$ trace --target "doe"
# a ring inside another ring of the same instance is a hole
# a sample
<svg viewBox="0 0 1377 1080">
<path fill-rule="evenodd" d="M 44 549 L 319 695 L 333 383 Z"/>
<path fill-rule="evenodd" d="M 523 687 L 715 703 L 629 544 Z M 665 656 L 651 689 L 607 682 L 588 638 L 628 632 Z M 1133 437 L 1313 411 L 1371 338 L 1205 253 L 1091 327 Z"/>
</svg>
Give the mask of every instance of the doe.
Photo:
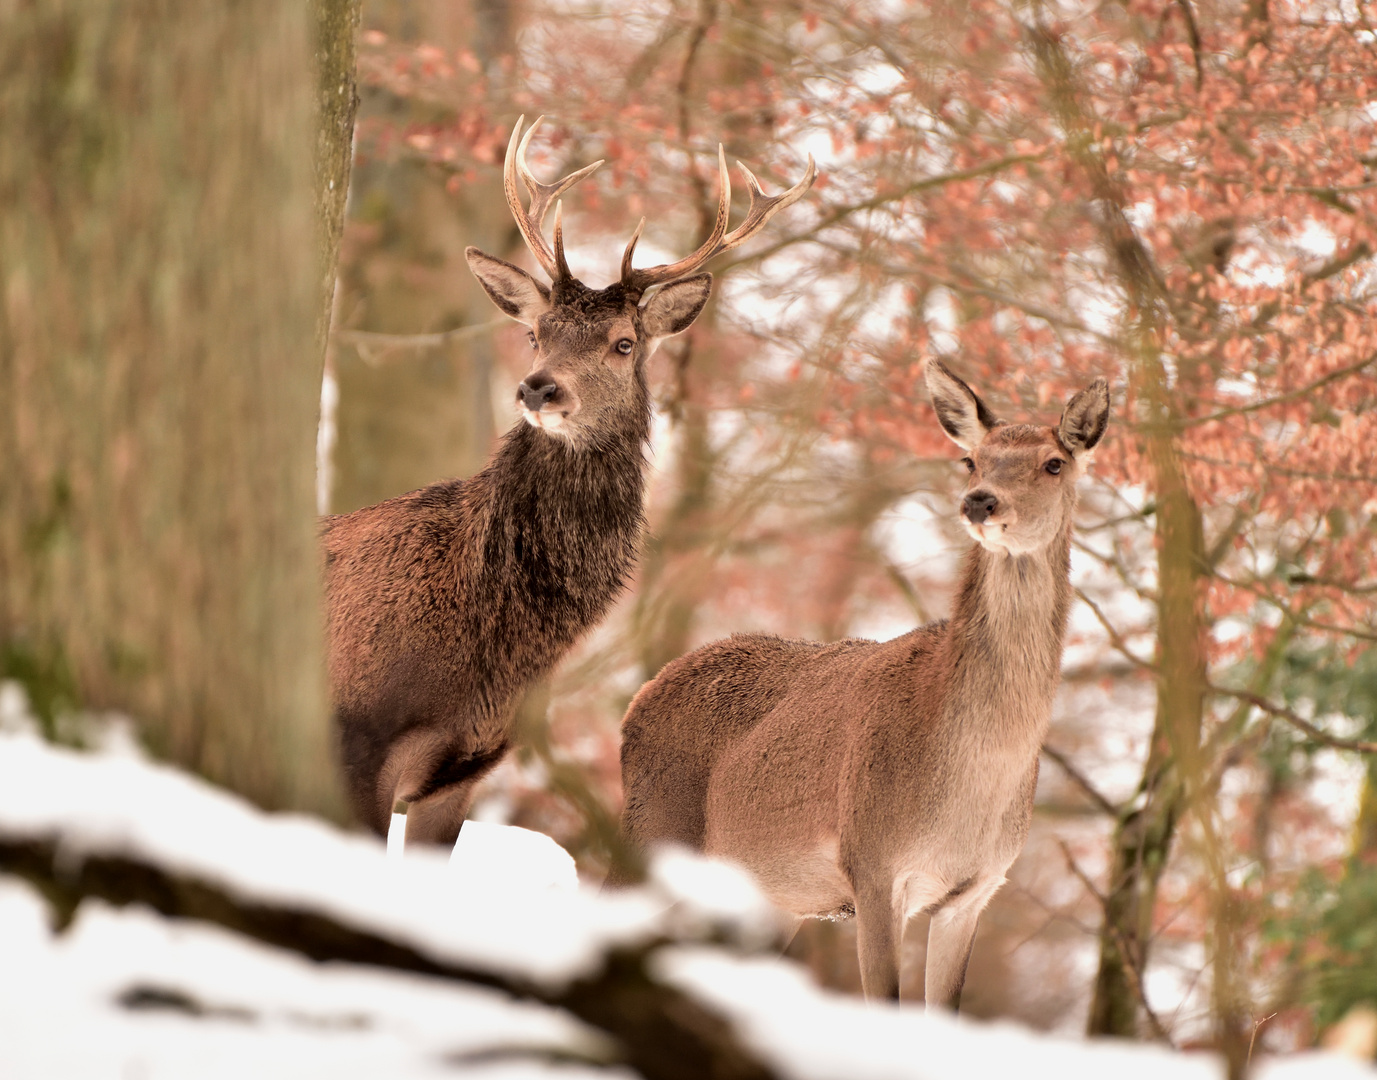
<svg viewBox="0 0 1377 1080">
<path fill-rule="evenodd" d="M 455 843 L 477 783 L 509 750 L 520 694 L 549 672 L 580 635 L 602 619 L 634 564 L 643 523 L 644 476 L 651 415 L 645 364 L 663 338 L 686 331 L 706 305 L 713 278 L 700 270 L 713 256 L 749 240 L 775 213 L 802 198 L 815 177 L 812 159 L 799 185 L 769 198 L 747 170 L 751 204 L 744 223 L 727 233 L 731 186 L 719 148 L 720 195 L 715 228 L 697 252 L 675 263 L 633 270 L 632 256 L 644 219 L 624 251 L 619 281 L 596 291 L 572 276 L 564 252 L 559 196 L 602 163 L 594 163 L 548 186 L 537 181 L 525 165 L 527 147 L 540 119 L 521 137 L 523 117 L 512 132 L 504 164 L 505 197 L 528 247 L 552 281 L 548 287 L 514 265 L 470 247 L 465 254 L 471 269 L 500 311 L 527 326 L 534 360 L 515 395 L 522 420 L 506 434 L 487 466 L 469 479 L 442 482 L 323 522 L 329 675 L 348 793 L 360 819 L 385 834 L 396 802 L 407 803 L 406 842 Z M 554 202 L 554 249 L 543 239 L 542 222 Z M 516 184 L 519 174 L 532 198 L 523 210 Z"/>
<path fill-rule="evenodd" d="M 927 1005 L 958 1006 L 978 919 L 1024 844 L 1030 823 L 1039 756 L 1057 686 L 1070 600 L 1070 540 L 1077 484 L 1109 420 L 1108 384 L 1102 378 L 1071 398 L 1056 427 L 1005 423 L 940 362 L 930 360 L 925 375 L 940 426 L 965 452 L 971 479 L 959 513 L 975 543 L 965 558 L 952 616 L 884 643 L 855 639 L 823 644 L 759 635 L 734 635 L 676 659 L 636 694 L 623 723 L 624 836 L 636 846 L 673 842 L 745 864 L 774 904 L 799 918 L 856 916 L 862 989 L 870 998 L 898 998 L 898 948 L 906 921 L 920 911 L 932 915 L 925 973 Z"/>
</svg>

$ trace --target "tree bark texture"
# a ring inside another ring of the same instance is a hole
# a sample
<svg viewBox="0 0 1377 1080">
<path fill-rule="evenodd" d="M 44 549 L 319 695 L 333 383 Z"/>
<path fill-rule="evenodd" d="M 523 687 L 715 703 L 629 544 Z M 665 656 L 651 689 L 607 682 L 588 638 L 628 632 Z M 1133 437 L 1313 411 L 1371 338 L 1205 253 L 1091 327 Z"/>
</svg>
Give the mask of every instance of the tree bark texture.
<svg viewBox="0 0 1377 1080">
<path fill-rule="evenodd" d="M 17 0 L 0 8 L 0 460 L 0 656 L 36 683 L 63 681 L 84 707 L 128 710 L 154 751 L 269 806 L 333 811 L 339 806 L 322 668 L 319 583 L 313 515 L 313 452 L 321 367 L 313 338 L 321 303 L 312 174 L 316 108 L 310 10 L 256 0 L 233 4 Z"/>
</svg>

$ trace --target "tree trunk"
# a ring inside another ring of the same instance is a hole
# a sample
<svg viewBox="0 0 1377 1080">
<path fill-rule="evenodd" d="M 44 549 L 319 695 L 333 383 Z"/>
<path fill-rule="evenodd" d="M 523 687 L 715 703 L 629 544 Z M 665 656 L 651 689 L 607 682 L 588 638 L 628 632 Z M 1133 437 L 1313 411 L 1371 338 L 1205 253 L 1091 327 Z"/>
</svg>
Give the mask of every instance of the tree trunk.
<svg viewBox="0 0 1377 1080">
<path fill-rule="evenodd" d="M 58 681 L 85 707 L 131 711 L 151 749 L 270 807 L 339 809 L 322 672 L 319 581 L 313 519 L 313 446 L 321 369 L 312 341 L 320 306 L 311 160 L 314 131 L 312 28 L 308 9 L 253 0 L 229 6 L 54 0 L 10 5 L 0 20 L 0 453 L 0 643 L 6 670 L 26 672 L 40 699 Z"/>
<path fill-rule="evenodd" d="M 1187 806 L 1188 794 L 1199 782 L 1198 755 L 1206 685 L 1203 631 L 1198 604 L 1201 572 L 1205 564 L 1200 514 L 1190 495 L 1169 433 L 1163 423 L 1148 436 L 1157 504 L 1156 525 L 1160 590 L 1157 635 L 1157 705 L 1150 749 L 1138 795 L 1116 827 L 1100 945 L 1100 960 L 1088 1027 L 1089 1033 L 1137 1037 L 1140 1033 L 1140 979 L 1146 967 L 1158 886 L 1169 856 L 1177 822 Z M 1160 359 L 1155 353 L 1138 359 L 1148 401 L 1155 403 L 1165 389 Z"/>
<path fill-rule="evenodd" d="M 1164 288 L 1149 252 L 1129 222 L 1123 193 L 1095 148 L 1094 127 L 1081 102 L 1076 73 L 1058 38 L 1040 27 L 1030 31 L 1029 40 L 1052 109 L 1066 134 L 1065 151 L 1086 177 L 1090 192 L 1103 208 L 1097 222 L 1110 267 L 1124 297 L 1130 374 L 1142 414 L 1135 425 L 1144 442 L 1155 512 L 1158 569 L 1157 704 L 1151 745 L 1138 795 L 1116 828 L 1101 934 L 1100 959 L 1088 1027 L 1090 1033 L 1137 1037 L 1144 1008 L 1143 986 L 1158 886 L 1171 850 L 1177 823 L 1202 785 L 1200 742 L 1207 690 L 1203 581 L 1207 566 L 1200 509 L 1192 497 L 1176 437 L 1180 409 L 1168 381 L 1162 353 Z M 1232 1070 L 1235 1056 L 1231 1030 L 1221 1040 Z M 1228 982 L 1227 964 L 1214 968 L 1215 981 Z M 1220 1002 L 1232 992 L 1221 983 L 1215 996 Z M 1221 934 L 1232 924 L 1220 917 L 1214 927 Z M 1210 814 L 1204 813 L 1201 825 L 1210 833 Z M 1221 913 L 1228 897 L 1220 895 Z M 1233 1019 L 1220 1016 L 1226 1028 Z"/>
<path fill-rule="evenodd" d="M 403 336 L 477 327 L 473 334 L 437 345 L 378 346 L 345 342 L 333 350 L 333 373 L 339 385 L 338 437 L 327 504 L 332 512 L 347 512 L 448 477 L 470 475 L 485 464 L 501 425 L 515 418 L 514 384 L 507 409 L 494 412 L 491 376 L 498 363 L 497 334 L 485 325 L 502 319 L 467 267 L 462 253 L 469 244 L 519 262 L 521 241 L 502 194 L 500 162 L 467 158 L 455 163 L 455 175 L 473 173 L 452 194 L 441 170 L 405 158 L 362 164 L 354 177 L 353 218 L 377 234 L 341 272 L 342 305 L 351 328 Z M 385 4 L 370 10 L 370 22 L 400 39 L 429 42 L 450 52 L 472 51 L 484 72 L 471 89 L 475 100 L 486 97 L 494 124 L 511 124 L 520 110 L 506 104 L 507 62 L 514 52 L 521 6 L 505 0 L 479 0 L 436 10 Z M 400 102 L 384 91 L 374 91 L 362 109 L 396 118 Z"/>
</svg>

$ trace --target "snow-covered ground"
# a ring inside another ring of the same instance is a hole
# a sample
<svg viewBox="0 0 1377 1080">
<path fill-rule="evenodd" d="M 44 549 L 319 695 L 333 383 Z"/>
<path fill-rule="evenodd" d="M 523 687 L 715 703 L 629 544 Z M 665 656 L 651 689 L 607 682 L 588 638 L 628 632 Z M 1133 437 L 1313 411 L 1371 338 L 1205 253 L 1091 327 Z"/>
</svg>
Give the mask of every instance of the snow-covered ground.
<svg viewBox="0 0 1377 1080">
<path fill-rule="evenodd" d="M 1091 1044 L 898 1008 L 873 1006 L 821 992 L 798 970 L 771 955 L 775 918 L 747 880 L 733 869 L 679 854 L 659 859 L 648 887 L 610 895 L 576 887 L 567 857 L 542 838 L 490 826 L 466 833 L 452 859 L 420 852 L 389 860 L 382 843 L 298 816 L 268 815 L 192 777 L 125 752 L 80 752 L 49 746 L 29 732 L 0 733 L 0 867 L 22 843 L 56 841 L 55 873 L 72 879 L 85 860 L 123 856 L 224 891 L 234 901 L 310 912 L 404 945 L 445 965 L 528 986 L 558 988 L 601 969 L 609 948 L 646 948 L 651 980 L 681 990 L 730 1020 L 743 1043 L 783 1078 L 969 1080 L 982 1077 L 1211 1078 L 1223 1076 L 1217 1059 L 1131 1044 Z M 10 1080 L 221 1077 L 564 1077 L 634 1075 L 616 1064 L 612 1040 L 564 1010 L 477 985 L 338 962 L 318 963 L 203 922 L 165 918 L 146 907 L 84 901 L 67 929 L 55 934 L 49 904 L 30 883 L 0 873 L 0 1077 Z M 1373 1080 L 1377 1072 L 1344 1059 L 1308 1055 L 1263 1062 L 1263 1080 Z"/>
</svg>

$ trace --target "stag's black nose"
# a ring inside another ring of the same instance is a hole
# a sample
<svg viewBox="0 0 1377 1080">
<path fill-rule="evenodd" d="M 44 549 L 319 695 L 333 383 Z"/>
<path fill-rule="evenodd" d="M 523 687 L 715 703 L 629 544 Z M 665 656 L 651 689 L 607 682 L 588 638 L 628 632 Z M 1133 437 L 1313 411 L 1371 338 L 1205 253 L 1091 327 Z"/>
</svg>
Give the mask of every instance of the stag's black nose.
<svg viewBox="0 0 1377 1080">
<path fill-rule="evenodd" d="M 559 388 L 554 379 L 544 372 L 537 372 L 527 377 L 518 387 L 518 397 L 528 410 L 536 413 L 557 394 Z"/>
<path fill-rule="evenodd" d="M 998 504 L 995 495 L 982 492 L 976 492 L 967 495 L 962 504 L 965 516 L 973 524 L 981 524 L 994 514 Z"/>
</svg>

